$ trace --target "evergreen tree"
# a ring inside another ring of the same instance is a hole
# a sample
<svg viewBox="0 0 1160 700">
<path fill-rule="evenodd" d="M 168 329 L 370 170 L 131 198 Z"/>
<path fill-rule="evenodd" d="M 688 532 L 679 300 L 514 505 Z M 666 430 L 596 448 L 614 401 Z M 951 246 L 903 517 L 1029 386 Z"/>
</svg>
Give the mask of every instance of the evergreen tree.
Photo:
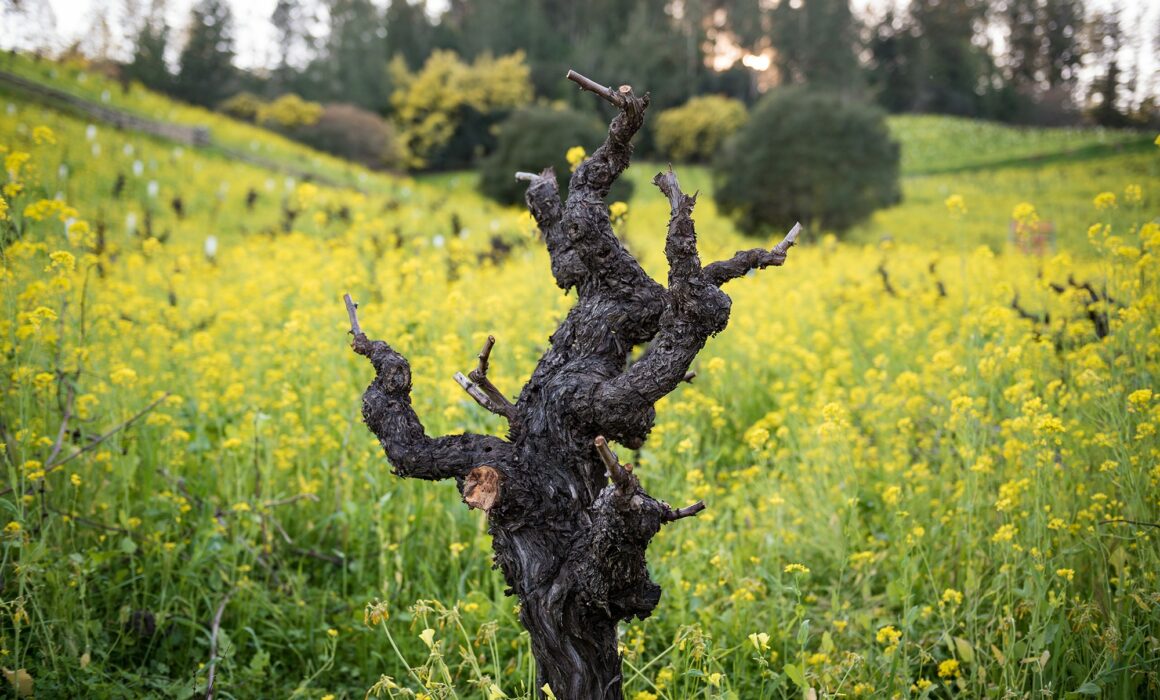
<svg viewBox="0 0 1160 700">
<path fill-rule="evenodd" d="M 919 40 L 912 32 L 912 24 L 903 20 L 894 9 L 890 8 L 872 30 L 868 45 L 871 58 L 868 74 L 868 82 L 878 104 L 892 112 L 903 112 L 912 110 L 915 106 L 917 91 L 917 79 L 915 72 L 919 49 Z"/>
<path fill-rule="evenodd" d="M 1017 88 L 1030 92 L 1038 89 L 1040 81 L 1039 73 L 1044 40 L 1040 20 L 1040 0 L 1007 0 L 1006 5 L 1001 11 L 1002 20 L 1006 26 L 1006 51 L 1004 56 L 1009 80 Z"/>
<path fill-rule="evenodd" d="M 314 19 L 310 11 L 301 0 L 278 0 L 270 20 L 275 31 L 276 43 L 275 47 L 276 63 L 272 72 L 273 92 L 279 94 L 287 92 L 298 92 L 301 74 L 295 64 L 302 65 L 312 58 L 316 49 L 315 40 L 310 31 L 310 22 Z"/>
<path fill-rule="evenodd" d="M 147 22 L 142 28 L 136 39 L 133 57 L 129 65 L 125 67 L 126 78 L 138 81 L 147 88 L 163 92 L 169 92 L 173 86 L 173 78 L 165 62 L 164 56 L 168 43 L 169 27 L 163 22 L 156 26 Z"/>
<path fill-rule="evenodd" d="M 911 0 L 910 9 L 915 33 L 919 40 L 915 66 L 916 86 L 915 108 L 919 111 L 977 116 L 982 112 L 984 92 L 988 87 L 994 72 L 993 62 L 986 48 L 976 42 L 983 34 L 988 6 L 984 0 Z"/>
<path fill-rule="evenodd" d="M 330 20 L 329 33 L 324 52 L 314 63 L 315 80 L 321 80 L 319 87 L 323 97 L 335 101 L 349 102 L 374 112 L 384 113 L 388 106 L 388 88 L 386 37 L 387 31 L 377 8 L 370 0 L 328 0 L 328 11 Z"/>
<path fill-rule="evenodd" d="M 413 3 L 409 0 L 391 0 L 385 15 L 387 51 L 390 57 L 401 56 L 410 70 L 416 70 L 423 64 L 432 51 L 434 43 L 434 30 L 428 17 L 425 0 L 419 0 Z"/>
<path fill-rule="evenodd" d="M 1096 102 L 1090 116 L 1100 125 L 1114 127 L 1128 126 L 1128 118 L 1119 105 L 1123 84 L 1122 71 L 1119 54 L 1124 44 L 1124 34 L 1120 17 L 1120 7 L 1114 6 L 1110 9 L 1095 14 L 1088 26 L 1088 46 L 1095 63 L 1101 70 L 1101 74 L 1092 87 L 1093 97 Z"/>
<path fill-rule="evenodd" d="M 230 94 L 236 75 L 236 70 L 233 64 L 234 50 L 233 17 L 227 0 L 201 0 L 192 8 L 188 40 L 180 55 L 178 74 L 175 81 L 173 93 L 179 98 L 188 102 L 204 106 L 215 106 Z"/>
<path fill-rule="evenodd" d="M 1046 60 L 1044 65 L 1046 82 L 1049 88 L 1070 87 L 1075 83 L 1083 58 L 1082 36 L 1085 28 L 1085 8 L 1082 0 L 1045 0 L 1042 23 L 1045 35 Z"/>
<path fill-rule="evenodd" d="M 770 36 L 783 84 L 807 84 L 820 88 L 847 90 L 859 87 L 863 81 L 857 55 L 859 30 L 847 0 L 811 0 L 807 2 L 793 3 L 787 0 L 778 3 L 772 11 Z"/>
<path fill-rule="evenodd" d="M 1007 77 L 1015 87 L 1027 93 L 1032 94 L 1072 84 L 1083 55 L 1079 43 L 1083 27 L 1083 5 L 1081 0 L 1008 0 L 1001 14 L 1007 31 L 1006 50 L 1003 60 L 1007 67 Z"/>
</svg>

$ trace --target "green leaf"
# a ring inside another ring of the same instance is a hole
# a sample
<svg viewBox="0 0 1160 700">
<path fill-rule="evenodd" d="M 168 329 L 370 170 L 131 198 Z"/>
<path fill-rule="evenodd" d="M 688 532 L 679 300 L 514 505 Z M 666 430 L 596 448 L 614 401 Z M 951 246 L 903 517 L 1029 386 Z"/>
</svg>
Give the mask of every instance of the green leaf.
<svg viewBox="0 0 1160 700">
<path fill-rule="evenodd" d="M 784 670 L 786 674 L 798 687 L 803 689 L 807 687 L 803 671 L 796 664 L 786 664 Z"/>
<path fill-rule="evenodd" d="M 804 619 L 800 626 L 797 635 L 797 641 L 799 646 L 804 646 L 807 640 L 808 640 L 810 623 L 809 619 Z"/>
<path fill-rule="evenodd" d="M 1103 689 L 1098 685 L 1092 682 L 1086 682 L 1073 692 L 1085 695 L 1100 695 Z"/>
<path fill-rule="evenodd" d="M 973 648 L 970 642 L 960 637 L 954 637 L 953 640 L 956 654 L 959 660 L 965 663 L 970 664 L 974 662 L 974 655 Z"/>
</svg>

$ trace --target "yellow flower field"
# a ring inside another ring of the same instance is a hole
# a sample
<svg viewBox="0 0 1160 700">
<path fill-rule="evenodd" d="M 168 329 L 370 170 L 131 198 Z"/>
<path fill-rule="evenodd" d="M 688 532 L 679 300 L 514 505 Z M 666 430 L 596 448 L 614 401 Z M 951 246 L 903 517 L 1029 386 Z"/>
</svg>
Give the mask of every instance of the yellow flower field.
<svg viewBox="0 0 1160 700">
<path fill-rule="evenodd" d="M 498 337 L 490 378 L 510 395 L 518 391 L 572 300 L 555 289 L 545 253 L 526 214 L 486 203 L 459 181 L 418 182 L 362 172 L 364 193 L 303 182 L 214 155 L 87 123 L 0 95 L 0 154 L 6 170 L 0 208 L 0 433 L 6 478 L 0 504 L 0 665 L 15 688 L 28 681 L 42 697 L 204 697 L 212 672 L 217 697 L 527 698 L 539 691 L 528 643 L 491 561 L 484 515 L 464 508 L 452 486 L 397 480 L 358 413 L 369 370 L 349 349 L 343 292 L 359 300 L 362 326 L 411 358 L 416 409 L 431 432 L 503 432 L 503 422 L 477 407 L 450 377 L 469 368 L 488 333 Z M 654 617 L 622 627 L 625 682 L 629 698 L 900 697 L 1148 696 L 1160 693 L 1160 226 L 1156 219 L 1157 153 L 1125 155 L 1128 171 L 989 201 L 977 179 L 949 192 L 953 176 L 908 184 L 915 203 L 884 212 L 892 237 L 868 227 L 847 243 L 817 232 L 781 267 L 730 283 L 733 320 L 699 357 L 695 381 L 661 401 L 654 434 L 632 461 L 649 492 L 676 504 L 704 498 L 709 510 L 666 528 L 652 544 L 650 570 L 665 592 Z M 662 279 L 665 198 L 643 183 L 654 171 L 636 166 L 637 186 L 618 229 L 647 270 Z M 696 210 L 704 260 L 752 246 L 717 214 L 707 191 Z M 1055 239 L 1040 256 L 1017 245 L 1047 217 L 1058 220 Z M 710 189 L 704 173 L 693 170 L 685 189 Z"/>
</svg>

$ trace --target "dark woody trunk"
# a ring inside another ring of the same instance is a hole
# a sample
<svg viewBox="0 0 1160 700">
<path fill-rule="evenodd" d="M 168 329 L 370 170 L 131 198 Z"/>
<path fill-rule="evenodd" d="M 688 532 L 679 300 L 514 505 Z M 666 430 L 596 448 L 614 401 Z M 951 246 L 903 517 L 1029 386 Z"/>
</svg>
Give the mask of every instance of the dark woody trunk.
<svg viewBox="0 0 1160 700">
<path fill-rule="evenodd" d="M 661 588 L 649 578 L 645 556 L 647 545 L 663 524 L 698 513 L 702 502 L 677 510 L 645 493 L 629 465 L 620 465 L 608 442 L 639 449 L 654 425 L 654 403 L 691 377 L 689 366 L 708 338 L 726 327 L 731 302 L 719 286 L 754 269 L 782 264 L 800 229 L 796 226 L 775 249 L 741 251 L 729 260 L 701 267 L 691 214 L 696 198 L 683 194 L 671 169 L 653 180 L 672 205 L 665 251 L 669 265 L 668 288 L 651 279 L 614 235 L 604 200 L 615 180 L 629 165 L 632 137 L 642 125 L 649 96 L 636 97 L 627 85 L 613 91 L 571 71 L 567 77 L 618 108 L 605 143 L 574 171 L 567 201 L 561 203 L 553 172 L 516 174 L 529 183 L 526 199 L 550 252 L 552 273 L 561 289 L 577 289 L 578 301 L 551 338 L 551 344 L 514 404 L 487 379 L 488 359 L 494 342 L 490 337 L 473 372 L 455 378 L 478 403 L 509 421 L 508 439 L 471 434 L 429 438 L 410 404 L 410 369 L 406 359 L 383 341 L 370 341 L 359 326 L 354 303 L 347 297 L 355 351 L 371 360 L 377 375 L 364 396 L 364 420 L 380 441 L 397 476 L 435 480 L 454 479 L 467 505 L 486 510 L 497 564 L 520 605 L 520 619 L 529 631 L 541 678 L 561 700 L 622 699 L 617 623 L 650 615 L 660 600 Z M 638 361 L 627 363 L 633 347 L 648 344 Z"/>
</svg>

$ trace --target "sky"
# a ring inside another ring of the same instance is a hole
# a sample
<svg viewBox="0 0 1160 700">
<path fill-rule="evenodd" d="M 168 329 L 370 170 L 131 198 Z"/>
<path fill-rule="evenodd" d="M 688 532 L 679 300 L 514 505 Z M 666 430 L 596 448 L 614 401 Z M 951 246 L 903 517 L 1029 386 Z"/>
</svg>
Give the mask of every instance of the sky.
<svg viewBox="0 0 1160 700">
<path fill-rule="evenodd" d="M 93 30 L 97 18 L 104 12 L 111 17 L 114 26 L 126 0 L 20 0 L 31 21 L 14 21 L 11 15 L 0 14 L 0 21 L 13 26 L 0 26 L 0 49 L 24 49 L 48 47 L 51 52 L 57 52 L 78 41 L 98 42 Z M 236 25 L 236 62 L 239 67 L 250 69 L 272 65 L 274 35 L 269 19 L 278 0 L 228 0 L 232 7 Z M 1148 45 L 1155 46 L 1160 40 L 1160 0 L 1121 0 L 1125 27 L 1142 33 Z M 1134 58 L 1141 62 L 1143 78 L 1149 88 L 1142 91 L 1151 94 L 1160 93 L 1160 52 L 1144 51 Z M 189 12 L 194 0 L 167 0 L 167 17 L 169 25 L 181 31 L 188 23 Z M 904 0 L 852 0 L 852 4 L 859 13 L 878 13 L 887 5 L 904 4 Z M 1114 0 L 1087 0 L 1088 9 L 1105 8 L 1113 4 Z M 443 4 L 441 0 L 429 0 L 428 4 L 435 12 Z M 135 0 L 146 7 L 150 0 Z M 383 6 L 388 0 L 373 0 Z M 0 0 L 0 7 L 7 7 L 5 0 Z"/>
</svg>

